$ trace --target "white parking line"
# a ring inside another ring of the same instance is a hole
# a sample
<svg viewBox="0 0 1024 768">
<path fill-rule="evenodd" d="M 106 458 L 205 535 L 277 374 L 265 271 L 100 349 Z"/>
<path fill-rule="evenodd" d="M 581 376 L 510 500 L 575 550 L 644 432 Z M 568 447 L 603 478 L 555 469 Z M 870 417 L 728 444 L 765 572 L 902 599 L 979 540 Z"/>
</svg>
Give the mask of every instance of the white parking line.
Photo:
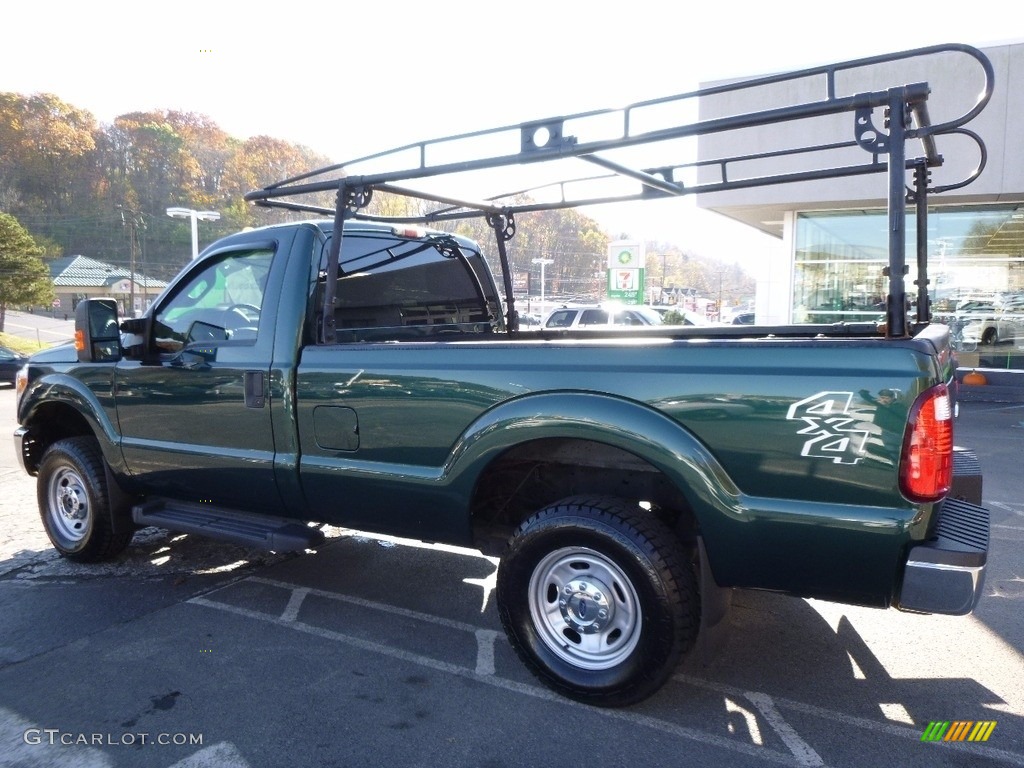
<svg viewBox="0 0 1024 768">
<path fill-rule="evenodd" d="M 242 581 L 264 584 L 291 591 L 289 602 L 280 617 L 200 597 L 189 599 L 190 603 L 273 624 L 450 674 L 473 679 L 496 687 L 547 701 L 585 709 L 590 713 L 631 723 L 682 738 L 753 756 L 781 764 L 815 768 L 826 765 L 821 757 L 782 716 L 779 710 L 786 709 L 881 734 L 920 741 L 922 729 L 857 717 L 818 706 L 740 688 L 680 673 L 673 676 L 674 681 L 750 701 L 788 749 L 788 753 L 761 746 L 756 724 L 751 733 L 752 743 L 741 742 L 627 710 L 597 709 L 566 699 L 545 688 L 528 685 L 497 676 L 495 672 L 495 641 L 504 637 L 500 633 L 462 622 L 349 595 L 306 587 L 253 575 Z M 369 609 L 418 620 L 473 634 L 477 642 L 477 660 L 473 669 L 297 621 L 297 613 L 308 594 Z M 1024 754 L 972 743 L 936 742 L 940 748 L 951 748 L 1024 768 Z M 209 594 L 227 590 L 241 582 L 235 582 Z"/>
<path fill-rule="evenodd" d="M 233 744 L 226 742 L 222 742 L 205 748 L 196 753 L 174 764 L 169 768 L 250 768 L 250 764 L 246 761 Z"/>
<path fill-rule="evenodd" d="M 818 753 L 798 735 L 794 729 L 787 723 L 778 711 L 771 697 L 761 692 L 745 692 L 746 698 L 753 703 L 765 719 L 790 750 L 800 766 L 823 766 L 824 762 Z"/>
<path fill-rule="evenodd" d="M 477 641 L 478 651 L 476 667 L 476 674 L 481 675 L 495 675 L 495 642 L 499 635 L 496 631 L 482 629 L 478 629 L 475 633 Z"/>
<path fill-rule="evenodd" d="M 113 762 L 97 748 L 73 744 L 65 746 L 58 741 L 55 746 L 49 745 L 45 728 L 53 728 L 52 724 L 41 726 L 32 723 L 9 710 L 0 707 L 0 742 L 3 746 L 0 756 L 0 768 L 21 768 L 25 766 L 50 766 L 54 768 L 110 768 Z"/>
<path fill-rule="evenodd" d="M 257 576 L 246 578 L 245 581 L 268 585 L 290 591 L 300 589 L 304 591 L 303 599 L 309 595 L 351 604 L 357 606 L 438 625 L 472 634 L 476 632 L 479 627 L 466 623 L 452 620 L 387 604 L 356 597 L 314 588 L 298 587 L 297 585 Z M 221 589 L 228 589 L 234 584 L 230 584 Z M 207 594 L 214 594 L 219 590 Z"/>
<path fill-rule="evenodd" d="M 833 710 L 781 697 L 772 697 L 775 707 L 794 711 L 828 720 L 833 723 L 851 726 L 869 731 L 876 734 L 881 733 L 920 742 L 923 728 L 910 727 L 853 716 Z M 993 747 L 951 741 L 931 743 L 940 747 L 967 751 L 973 754 L 1024 767 L 1024 754 L 1017 753 Z M 740 696 L 749 697 L 749 694 L 736 687 L 678 673 L 673 679 L 682 683 L 736 697 Z"/>
<path fill-rule="evenodd" d="M 740 705 L 732 699 L 727 696 L 724 699 L 727 713 L 739 714 L 743 719 L 753 744 L 762 745 L 763 741 L 756 715 L 752 712 Z M 733 727 L 730 722 L 730 733 L 733 733 Z"/>
<path fill-rule="evenodd" d="M 988 502 L 989 507 L 998 508 L 1019 516 L 1024 517 L 1024 505 L 1016 504 L 1009 504 L 996 501 Z"/>
<path fill-rule="evenodd" d="M 281 618 L 284 621 L 293 621 L 297 619 L 303 601 L 310 591 L 308 588 L 297 587 L 292 590 L 288 603 L 282 613 Z"/>
<path fill-rule="evenodd" d="M 501 689 L 569 707 L 582 709 L 593 715 L 626 722 L 677 737 L 744 754 L 782 765 L 799 766 L 791 754 L 730 739 L 665 721 L 628 710 L 597 709 L 565 698 L 545 688 L 524 684 L 492 674 L 478 674 L 476 670 L 312 625 L 297 620 L 286 621 L 276 616 L 196 596 L 187 602 L 193 604 L 275 625 L 445 673 L 474 680 Z M 345 602 L 373 607 L 382 606 L 371 602 L 332 593 L 325 593 Z M 435 623 L 450 626 L 470 626 L 433 616 Z M 393 611 L 405 615 L 425 615 L 390 606 Z M 250 580 L 266 583 L 270 580 L 254 577 Z M 309 594 L 319 594 L 321 590 L 311 589 Z"/>
</svg>

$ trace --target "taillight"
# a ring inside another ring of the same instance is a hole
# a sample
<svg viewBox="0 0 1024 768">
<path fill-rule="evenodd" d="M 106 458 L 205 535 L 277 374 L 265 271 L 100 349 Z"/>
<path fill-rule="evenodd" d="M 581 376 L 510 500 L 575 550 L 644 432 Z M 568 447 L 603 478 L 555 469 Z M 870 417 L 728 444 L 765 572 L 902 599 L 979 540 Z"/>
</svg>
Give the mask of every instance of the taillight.
<svg viewBox="0 0 1024 768">
<path fill-rule="evenodd" d="M 916 502 L 928 502 L 940 500 L 948 493 L 952 480 L 953 418 L 951 400 L 946 386 L 941 384 L 928 389 L 917 398 L 911 409 L 900 463 L 900 485 L 902 493 L 909 499 Z"/>
</svg>

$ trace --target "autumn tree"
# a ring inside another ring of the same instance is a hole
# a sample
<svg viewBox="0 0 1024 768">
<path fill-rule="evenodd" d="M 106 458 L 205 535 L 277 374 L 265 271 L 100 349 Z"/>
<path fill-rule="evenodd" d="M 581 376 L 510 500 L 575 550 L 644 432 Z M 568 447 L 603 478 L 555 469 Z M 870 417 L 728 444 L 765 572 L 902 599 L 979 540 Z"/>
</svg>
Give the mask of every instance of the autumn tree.
<svg viewBox="0 0 1024 768">
<path fill-rule="evenodd" d="M 49 303 L 55 298 L 49 272 L 40 257 L 43 251 L 14 216 L 0 212 L 0 333 L 4 329 L 7 307 L 11 305 Z"/>
<path fill-rule="evenodd" d="M 243 200 L 247 192 L 330 165 L 330 159 L 311 149 L 268 136 L 256 136 L 243 140 L 231 137 L 208 116 L 165 108 L 120 114 L 111 124 L 98 125 L 92 115 L 49 94 L 0 93 L 0 209 L 16 217 L 50 258 L 60 253 L 81 254 L 162 278 L 171 278 L 191 257 L 189 222 L 166 217 L 166 207 L 180 206 L 221 212 L 221 220 L 200 225 L 201 244 L 243 228 L 281 222 L 310 214 L 257 207 Z M 555 261 L 545 269 L 547 294 L 595 300 L 603 296 L 603 272 L 609 238 L 596 222 L 578 210 L 550 210 L 519 214 L 517 234 L 507 245 L 514 276 L 532 276 L 535 291 L 541 273 L 533 259 L 550 258 Z M 727 298 L 747 292 L 743 279 L 719 264 L 671 257 L 679 251 L 648 245 L 649 284 L 697 287 L 704 295 Z M 422 215 L 432 205 L 417 199 L 376 192 L 363 214 L 398 218 Z M 480 243 L 493 267 L 498 267 L 493 233 L 483 217 L 439 223 L 438 228 L 459 231 Z M 327 190 L 308 201 L 332 211 L 336 193 Z M 531 200 L 523 194 L 507 198 L 510 205 L 530 204 Z M 651 254 L 668 254 L 668 258 L 651 262 Z"/>
<path fill-rule="evenodd" d="M 555 262 L 545 269 L 546 293 L 596 300 L 602 291 L 603 278 L 595 276 L 603 267 L 609 239 L 597 222 L 576 210 L 554 210 L 520 213 L 515 217 L 516 235 L 507 245 L 512 275 L 530 275 L 533 279 L 534 292 L 539 292 L 540 267 L 532 263 L 536 258 L 551 258 Z M 458 222 L 454 230 L 481 244 L 494 269 L 498 268 L 493 231 L 483 218 L 470 218 Z M 527 195 L 519 195 L 507 201 L 509 205 L 527 205 L 533 202 Z"/>
<path fill-rule="evenodd" d="M 5 210 L 26 211 L 42 206 L 55 213 L 65 213 L 74 206 L 76 194 L 89 191 L 96 182 L 96 171 L 93 163 L 98 127 L 93 114 L 64 102 L 55 95 L 43 93 L 28 96 L 12 93 L 0 93 L 0 202 Z"/>
<path fill-rule="evenodd" d="M 221 186 L 221 209 L 227 219 L 237 227 L 252 226 L 274 223 L 282 220 L 281 212 L 263 208 L 257 208 L 244 201 L 244 195 L 251 191 L 303 173 L 330 165 L 330 160 L 306 147 L 266 136 L 255 136 L 237 144 L 226 163 Z M 330 193 L 323 193 L 314 202 L 325 207 L 333 207 L 335 197 Z"/>
</svg>

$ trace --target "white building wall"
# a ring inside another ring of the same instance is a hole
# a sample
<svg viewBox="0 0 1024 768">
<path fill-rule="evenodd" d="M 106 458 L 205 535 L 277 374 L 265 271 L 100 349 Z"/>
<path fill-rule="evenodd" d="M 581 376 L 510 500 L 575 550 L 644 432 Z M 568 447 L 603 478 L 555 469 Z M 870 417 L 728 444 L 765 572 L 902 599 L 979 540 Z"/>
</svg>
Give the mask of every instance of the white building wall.
<svg viewBox="0 0 1024 768">
<path fill-rule="evenodd" d="M 758 323 L 791 322 L 796 223 L 798 212 L 886 207 L 887 172 L 868 175 L 761 187 L 696 195 L 696 204 L 782 238 L 782 247 L 773 252 L 765 271 L 757 277 L 756 311 Z M 929 197 L 929 205 L 972 204 L 1024 201 L 1024 163 L 1020 159 L 1021 137 L 1024 126 L 1024 43 L 1017 42 L 983 48 L 994 69 L 994 89 L 991 101 L 977 118 L 966 127 L 982 136 L 988 151 L 988 164 L 979 178 L 965 188 Z M 965 113 L 976 100 L 983 82 L 980 68 L 970 57 L 954 52 L 917 61 L 903 61 L 867 70 L 857 70 L 837 79 L 838 96 L 886 89 L 906 83 L 927 82 L 931 88 L 928 107 L 932 125 Z M 701 161 L 836 141 L 848 141 L 854 138 L 854 115 L 849 113 L 796 123 L 700 136 L 697 153 Z M 824 79 L 820 77 L 702 99 L 700 106 L 701 120 L 810 102 L 823 98 Z M 938 147 L 946 162 L 931 172 L 932 184 L 948 184 L 967 177 L 979 162 L 979 153 L 971 141 L 959 136 L 939 137 Z M 821 159 L 814 154 L 790 159 L 753 162 L 730 168 L 730 180 L 788 171 L 806 170 Z M 835 159 L 850 164 L 867 162 L 871 155 L 859 148 L 842 151 Z M 717 182 L 717 168 L 712 166 L 699 172 L 700 183 Z M 883 127 L 881 111 L 876 109 L 872 119 L 877 128 Z M 908 144 L 908 157 L 918 156 L 917 147 Z"/>
</svg>

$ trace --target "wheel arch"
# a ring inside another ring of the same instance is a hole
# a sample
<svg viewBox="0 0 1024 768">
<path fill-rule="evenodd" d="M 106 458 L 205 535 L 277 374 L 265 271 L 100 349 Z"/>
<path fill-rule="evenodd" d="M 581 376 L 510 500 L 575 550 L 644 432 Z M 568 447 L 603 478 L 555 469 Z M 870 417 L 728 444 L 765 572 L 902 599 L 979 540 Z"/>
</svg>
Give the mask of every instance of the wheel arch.
<svg viewBox="0 0 1024 768">
<path fill-rule="evenodd" d="M 445 470 L 465 484 L 477 546 L 482 546 L 489 537 L 501 538 L 505 530 L 512 528 L 527 514 L 564 497 L 586 492 L 650 501 L 671 511 L 677 529 L 696 533 L 708 517 L 740 507 L 740 491 L 706 446 L 682 425 L 648 405 L 609 395 L 578 392 L 562 392 L 527 396 L 499 405 L 480 418 L 464 435 Z M 526 474 L 540 466 L 549 469 L 546 490 L 538 496 L 523 495 Z M 578 482 L 589 475 L 591 480 L 599 476 L 602 488 L 584 487 Z M 571 457 L 586 457 L 586 467 L 571 461 Z M 514 494 L 522 495 L 530 503 L 516 504 Z M 626 491 L 614 488 L 618 482 L 626 484 Z"/>
<path fill-rule="evenodd" d="M 76 378 L 65 375 L 53 375 L 39 378 L 25 394 L 19 407 L 19 421 L 27 431 L 22 441 L 22 452 L 25 468 L 31 474 L 35 475 L 46 449 L 56 441 L 67 437 L 90 436 L 96 438 L 108 466 L 117 471 L 122 465 L 118 442 L 118 434 L 114 424 L 91 386 Z M 110 368 L 110 378 L 114 371 Z"/>
</svg>

